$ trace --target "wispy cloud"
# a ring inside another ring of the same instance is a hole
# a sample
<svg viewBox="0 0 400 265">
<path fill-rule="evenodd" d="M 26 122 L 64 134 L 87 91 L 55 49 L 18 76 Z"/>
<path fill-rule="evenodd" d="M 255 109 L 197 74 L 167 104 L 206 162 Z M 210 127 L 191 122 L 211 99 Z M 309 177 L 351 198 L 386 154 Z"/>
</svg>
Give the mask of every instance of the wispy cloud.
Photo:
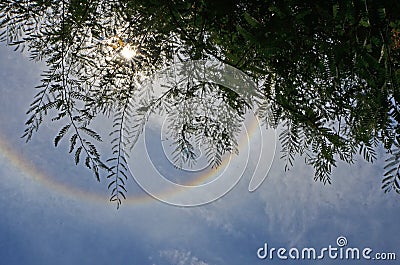
<svg viewBox="0 0 400 265">
<path fill-rule="evenodd" d="M 160 257 L 165 259 L 172 265 L 207 265 L 209 264 L 205 262 L 196 257 L 196 256 L 192 255 L 191 251 L 187 251 L 174 249 L 175 250 L 166 250 L 160 251 Z"/>
<path fill-rule="evenodd" d="M 380 230 L 385 228 L 379 224 L 383 221 L 382 212 L 386 209 L 392 209 L 398 199 L 385 195 L 380 188 L 384 157 L 374 164 L 370 164 L 361 160 L 352 165 L 348 165 L 340 162 L 332 175 L 333 185 L 324 185 L 319 182 L 314 182 L 312 168 L 305 166 L 301 160 L 289 172 L 283 173 L 280 160 L 275 164 L 270 176 L 258 192 L 260 198 L 264 205 L 267 233 L 272 234 L 279 238 L 290 238 L 290 244 L 296 244 L 300 241 L 309 240 L 316 231 L 320 231 L 318 239 L 329 233 L 351 233 L 355 234 L 368 227 Z M 376 239 L 381 235 L 375 235 Z M 373 236 L 369 232 L 369 237 Z"/>
<path fill-rule="evenodd" d="M 220 230 L 228 234 L 236 234 L 239 232 L 235 228 L 232 222 L 232 216 L 229 215 L 229 212 L 223 212 L 219 207 L 215 207 L 211 205 L 191 209 L 187 212 L 192 216 L 196 218 L 199 218 L 209 226 Z"/>
</svg>

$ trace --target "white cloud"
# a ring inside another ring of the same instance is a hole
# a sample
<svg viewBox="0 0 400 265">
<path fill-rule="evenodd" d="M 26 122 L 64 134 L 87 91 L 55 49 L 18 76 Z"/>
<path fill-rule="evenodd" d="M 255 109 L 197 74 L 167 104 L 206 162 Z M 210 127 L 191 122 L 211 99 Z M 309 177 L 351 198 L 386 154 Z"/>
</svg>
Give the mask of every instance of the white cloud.
<svg viewBox="0 0 400 265">
<path fill-rule="evenodd" d="M 215 227 L 215 228 L 219 229 L 228 234 L 235 234 L 238 232 L 235 228 L 231 221 L 232 217 L 225 211 L 219 207 L 213 207 L 218 203 L 214 203 L 214 205 L 210 205 L 202 207 L 195 208 L 188 211 L 190 215 L 192 215 L 197 218 L 201 218 L 205 223 L 211 227 Z"/>
<path fill-rule="evenodd" d="M 160 251 L 160 257 L 165 259 L 173 265 L 207 265 L 209 264 L 205 262 L 200 260 L 195 256 L 192 255 L 191 251 L 178 250 L 176 249 L 174 250 L 166 250 Z"/>
<path fill-rule="evenodd" d="M 264 204 L 266 229 L 266 233 L 281 238 L 287 238 L 289 244 L 296 244 L 300 241 L 309 240 L 313 232 L 321 229 L 321 233 L 356 233 L 368 227 L 375 229 L 382 218 L 379 213 L 385 209 L 394 207 L 389 196 L 385 196 L 380 188 L 383 164 L 383 158 L 375 164 L 369 164 L 361 159 L 353 165 L 349 165 L 339 162 L 332 175 L 332 185 L 324 185 L 313 180 L 313 168 L 305 166 L 303 160 L 299 158 L 294 167 L 289 172 L 283 173 L 282 160 L 275 163 L 268 179 L 257 192 Z M 379 231 L 385 229 L 380 226 Z M 377 233 L 374 237 L 380 237 Z"/>
</svg>

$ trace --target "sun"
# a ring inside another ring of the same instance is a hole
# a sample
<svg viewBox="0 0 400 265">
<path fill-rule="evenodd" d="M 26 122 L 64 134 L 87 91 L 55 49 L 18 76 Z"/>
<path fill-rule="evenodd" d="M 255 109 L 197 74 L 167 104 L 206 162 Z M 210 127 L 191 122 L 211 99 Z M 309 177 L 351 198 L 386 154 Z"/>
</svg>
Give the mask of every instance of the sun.
<svg viewBox="0 0 400 265">
<path fill-rule="evenodd" d="M 137 55 L 137 51 L 136 48 L 131 46 L 131 45 L 128 44 L 124 46 L 120 53 L 122 57 L 126 59 L 126 60 L 130 60 L 136 56 Z"/>
</svg>

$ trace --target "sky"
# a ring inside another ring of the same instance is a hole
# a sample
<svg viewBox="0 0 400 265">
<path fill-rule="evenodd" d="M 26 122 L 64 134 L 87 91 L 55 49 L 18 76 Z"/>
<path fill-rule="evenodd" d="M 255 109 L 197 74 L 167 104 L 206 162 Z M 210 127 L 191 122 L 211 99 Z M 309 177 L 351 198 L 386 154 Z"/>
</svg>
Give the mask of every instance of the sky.
<svg viewBox="0 0 400 265">
<path fill-rule="evenodd" d="M 354 165 L 339 163 L 332 176 L 332 186 L 313 181 L 313 171 L 303 163 L 304 159 L 299 158 L 291 170 L 284 173 L 284 162 L 276 155 L 266 180 L 255 192 L 248 192 L 248 185 L 251 175 L 248 170 L 233 189 L 217 201 L 197 207 L 177 207 L 159 201 L 149 196 L 130 178 L 128 185 L 128 198 L 118 210 L 108 199 L 107 181 L 97 182 L 90 171 L 81 166 L 76 166 L 65 142 L 55 149 L 53 140 L 62 124 L 46 122 L 28 144 L 21 137 L 27 117 L 25 113 L 36 92 L 34 87 L 39 84 L 42 65 L 30 61 L 23 55 L 1 45 L 0 50 L 0 203 L 1 207 L 0 228 L 0 264 L 76 264 L 201 265 L 288 264 L 376 264 L 373 260 L 352 260 L 328 258 L 327 253 L 321 260 L 281 260 L 275 252 L 273 258 L 259 259 L 257 252 L 267 244 L 269 248 L 285 248 L 287 257 L 290 249 L 314 248 L 318 251 L 329 246 L 344 250 L 348 247 L 362 249 L 369 248 L 375 253 L 396 253 L 398 261 L 386 261 L 386 264 L 397 264 L 400 257 L 400 197 L 394 193 L 384 194 L 380 187 L 385 153 L 379 149 L 379 159 L 373 164 L 364 162 L 360 157 Z M 336 240 L 340 237 L 347 239 L 347 245 L 340 248 Z M 235 167 L 240 161 L 235 160 L 226 167 Z M 161 151 L 152 151 L 153 156 L 162 156 Z M 158 136 L 150 133 L 149 138 L 154 137 L 155 141 Z M 146 167 L 134 169 L 146 171 Z M 167 163 L 161 159 L 159 163 Z"/>
</svg>

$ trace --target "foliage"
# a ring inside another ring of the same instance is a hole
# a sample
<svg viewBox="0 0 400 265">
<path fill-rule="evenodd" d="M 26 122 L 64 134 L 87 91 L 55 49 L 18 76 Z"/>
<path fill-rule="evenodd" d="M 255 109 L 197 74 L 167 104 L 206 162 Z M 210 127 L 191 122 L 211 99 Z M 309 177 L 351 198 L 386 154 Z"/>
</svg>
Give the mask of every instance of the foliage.
<svg viewBox="0 0 400 265">
<path fill-rule="evenodd" d="M 65 124 L 55 138 L 55 146 L 68 135 L 70 142 L 70 150 L 78 164 L 82 158 L 100 181 L 99 169 L 104 169 L 110 181 L 111 199 L 119 205 L 126 192 L 125 187 L 128 173 L 126 157 L 138 138 L 149 115 L 157 110 L 169 113 L 176 121 L 169 130 L 176 143 L 175 158 L 184 162 L 193 159 L 193 143 L 203 142 L 209 147 L 208 158 L 217 166 L 223 152 L 235 152 L 238 126 L 249 106 L 234 92 L 224 87 L 187 81 L 183 87 L 173 83 L 160 98 L 141 97 L 145 92 L 138 86 L 143 78 L 168 65 L 190 59 L 213 59 L 236 67 L 254 79 L 262 96 L 258 98 L 260 115 L 268 126 L 276 127 L 281 124 L 283 128 L 279 138 L 283 146 L 281 155 L 287 162 L 285 169 L 289 169 L 297 155 L 305 156 L 306 162 L 315 168 L 315 179 L 330 183 L 330 174 L 338 159 L 352 164 L 357 153 L 371 163 L 377 158 L 376 147 L 382 145 L 389 154 L 382 188 L 386 191 L 393 189 L 400 194 L 400 158 L 399 151 L 400 127 L 399 102 L 400 3 L 394 0 L 386 1 L 359 0 L 307 1 L 290 0 L 280 1 L 254 1 L 242 0 L 219 1 L 149 0 L 145 1 L 63 0 L 3 0 L 0 4 L 1 40 L 18 50 L 27 52 L 32 60 L 45 61 L 48 67 L 29 110 L 24 136 L 28 141 L 38 129 L 48 113 L 56 113 L 52 120 L 62 120 Z M 112 144 L 113 157 L 103 161 L 95 144 L 103 138 L 90 126 L 98 115 L 105 115 L 113 119 Z M 233 114 L 226 109 L 209 117 L 200 117 L 194 112 L 182 111 L 192 104 L 204 105 L 207 97 L 201 98 L 205 91 L 237 111 Z M 132 60 L 126 60 L 120 54 L 126 49 L 133 50 Z M 221 121 L 230 116 L 229 124 Z M 133 128 L 125 127 L 129 123 L 136 124 Z M 131 98 L 142 98 L 137 102 Z"/>
</svg>

